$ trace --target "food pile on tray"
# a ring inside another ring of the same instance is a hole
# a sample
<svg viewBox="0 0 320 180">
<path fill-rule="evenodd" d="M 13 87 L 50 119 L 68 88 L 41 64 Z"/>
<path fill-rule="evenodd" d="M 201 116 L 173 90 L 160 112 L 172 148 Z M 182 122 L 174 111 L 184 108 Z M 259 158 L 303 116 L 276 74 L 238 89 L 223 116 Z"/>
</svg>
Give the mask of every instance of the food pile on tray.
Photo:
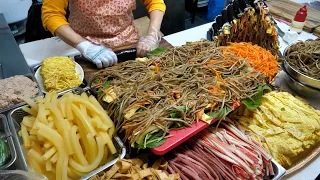
<svg viewBox="0 0 320 180">
<path fill-rule="evenodd" d="M 32 98 L 39 94 L 39 90 L 36 81 L 35 83 L 30 75 L 30 77 L 19 75 L 16 76 L 10 77 L 5 79 L 1 79 L 0 82 L 1 91 L 0 92 L 0 112 L 3 112 L 7 110 L 5 109 L 11 108 L 15 105 L 16 105 L 23 102 L 24 97 Z"/>
<path fill-rule="evenodd" d="M 182 128 L 190 126 L 193 122 L 204 121 L 209 123 L 214 119 L 220 119 L 236 108 L 242 103 L 256 105 L 251 101 L 267 87 L 266 76 L 253 68 L 247 60 L 236 56 L 232 51 L 225 47 L 215 48 L 215 44 L 211 42 L 206 41 L 202 42 L 191 43 L 181 47 L 169 49 L 159 55 L 155 55 L 143 61 L 140 59 L 125 62 L 110 68 L 107 68 L 98 72 L 93 80 L 92 86 L 97 88 L 98 99 L 103 105 L 116 125 L 116 129 L 120 132 L 125 131 L 125 140 L 130 142 L 131 147 L 142 149 L 149 148 L 154 148 L 164 143 L 168 136 L 171 129 Z M 273 62 L 277 63 L 274 57 Z"/>
<path fill-rule="evenodd" d="M 291 167 L 300 158 L 297 158 L 300 154 L 314 146 L 320 140 L 320 111 L 315 109 L 302 100 L 301 100 L 286 92 L 275 92 L 273 91 L 263 96 L 260 107 L 252 111 L 245 109 L 239 109 L 237 113 L 232 116 L 238 126 L 243 130 L 252 132 L 251 137 L 257 140 L 273 157 L 279 163 L 286 168 Z"/>
</svg>

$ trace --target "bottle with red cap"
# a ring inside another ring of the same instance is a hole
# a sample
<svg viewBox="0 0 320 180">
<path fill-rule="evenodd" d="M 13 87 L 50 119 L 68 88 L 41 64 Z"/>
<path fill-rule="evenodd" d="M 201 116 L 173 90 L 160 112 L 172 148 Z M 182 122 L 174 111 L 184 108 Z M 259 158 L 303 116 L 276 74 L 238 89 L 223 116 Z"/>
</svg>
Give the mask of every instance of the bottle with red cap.
<svg viewBox="0 0 320 180">
<path fill-rule="evenodd" d="M 298 10 L 300 11 L 297 11 L 296 15 L 292 21 L 291 23 L 290 30 L 290 31 L 294 31 L 298 32 L 299 35 L 301 33 L 304 26 L 305 21 L 307 16 L 307 8 L 305 4 L 303 7 Z"/>
</svg>

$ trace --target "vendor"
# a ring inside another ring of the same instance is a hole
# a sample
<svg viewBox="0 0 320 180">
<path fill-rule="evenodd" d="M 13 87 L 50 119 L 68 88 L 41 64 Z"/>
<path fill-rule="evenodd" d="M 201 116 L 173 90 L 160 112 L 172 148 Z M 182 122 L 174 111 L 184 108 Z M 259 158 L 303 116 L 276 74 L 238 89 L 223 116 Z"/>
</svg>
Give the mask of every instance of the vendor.
<svg viewBox="0 0 320 180">
<path fill-rule="evenodd" d="M 166 7 L 163 0 L 142 0 L 150 15 L 150 22 L 148 30 L 148 34 L 139 39 L 138 31 L 133 22 L 133 15 L 132 11 L 136 8 L 136 0 L 59 0 L 43 0 L 42 13 L 42 20 L 44 28 L 48 30 L 54 35 L 60 37 L 63 41 L 79 50 L 84 56 L 86 58 L 94 63 L 99 68 L 111 66 L 117 63 L 117 58 L 112 49 L 115 49 L 124 46 L 132 45 L 138 43 L 137 48 L 137 56 L 143 57 L 149 52 L 157 48 L 161 39 L 160 28 Z M 68 23 L 65 17 L 68 6 L 70 11 L 69 22 Z"/>
</svg>

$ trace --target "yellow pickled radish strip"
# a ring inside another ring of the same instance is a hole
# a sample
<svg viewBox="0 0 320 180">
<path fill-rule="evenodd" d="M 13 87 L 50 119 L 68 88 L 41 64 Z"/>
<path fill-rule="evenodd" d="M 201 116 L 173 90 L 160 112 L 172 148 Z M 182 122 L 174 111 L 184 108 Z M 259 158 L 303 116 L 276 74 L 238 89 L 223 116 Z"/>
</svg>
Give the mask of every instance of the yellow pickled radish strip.
<svg viewBox="0 0 320 180">
<path fill-rule="evenodd" d="M 72 105 L 72 110 L 81 122 L 84 128 L 86 129 L 87 133 L 93 133 L 91 134 L 95 136 L 97 134 L 91 123 L 89 122 L 87 118 L 84 117 L 86 117 L 76 105 Z"/>
<path fill-rule="evenodd" d="M 70 164 L 74 169 L 79 171 L 82 172 L 89 172 L 95 169 L 100 163 L 103 157 L 104 149 L 104 145 L 103 141 L 101 137 L 96 137 L 96 139 L 98 146 L 98 153 L 94 161 L 90 165 L 84 166 L 76 162 L 75 160 L 71 159 L 70 160 Z"/>
<path fill-rule="evenodd" d="M 75 150 L 74 156 L 75 156 L 78 161 L 79 159 L 79 163 L 83 165 L 87 165 L 89 164 L 84 155 L 83 151 L 79 142 L 79 139 L 78 139 L 76 131 L 77 131 L 77 126 L 73 126 L 71 129 L 71 135 L 72 141 L 71 141 L 73 148 L 77 150 L 76 152 Z"/>
</svg>

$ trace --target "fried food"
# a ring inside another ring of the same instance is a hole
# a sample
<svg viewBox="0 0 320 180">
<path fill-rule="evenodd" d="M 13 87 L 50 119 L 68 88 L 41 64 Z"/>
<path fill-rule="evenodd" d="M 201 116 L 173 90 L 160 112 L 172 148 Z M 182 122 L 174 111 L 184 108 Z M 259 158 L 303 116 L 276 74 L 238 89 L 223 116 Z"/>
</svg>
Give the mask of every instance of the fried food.
<svg viewBox="0 0 320 180">
<path fill-rule="evenodd" d="M 165 171 L 166 170 L 168 166 L 168 162 L 163 159 L 159 159 L 154 163 L 152 167 L 148 167 L 148 163 L 144 163 L 141 159 L 122 159 L 117 161 L 115 165 L 113 165 L 110 169 L 100 176 L 98 175 L 93 176 L 90 180 L 94 180 L 115 179 L 121 179 L 142 180 L 146 180 L 144 179 L 153 180 L 176 180 L 180 179 L 180 177 L 178 173 L 168 175 Z"/>
</svg>

